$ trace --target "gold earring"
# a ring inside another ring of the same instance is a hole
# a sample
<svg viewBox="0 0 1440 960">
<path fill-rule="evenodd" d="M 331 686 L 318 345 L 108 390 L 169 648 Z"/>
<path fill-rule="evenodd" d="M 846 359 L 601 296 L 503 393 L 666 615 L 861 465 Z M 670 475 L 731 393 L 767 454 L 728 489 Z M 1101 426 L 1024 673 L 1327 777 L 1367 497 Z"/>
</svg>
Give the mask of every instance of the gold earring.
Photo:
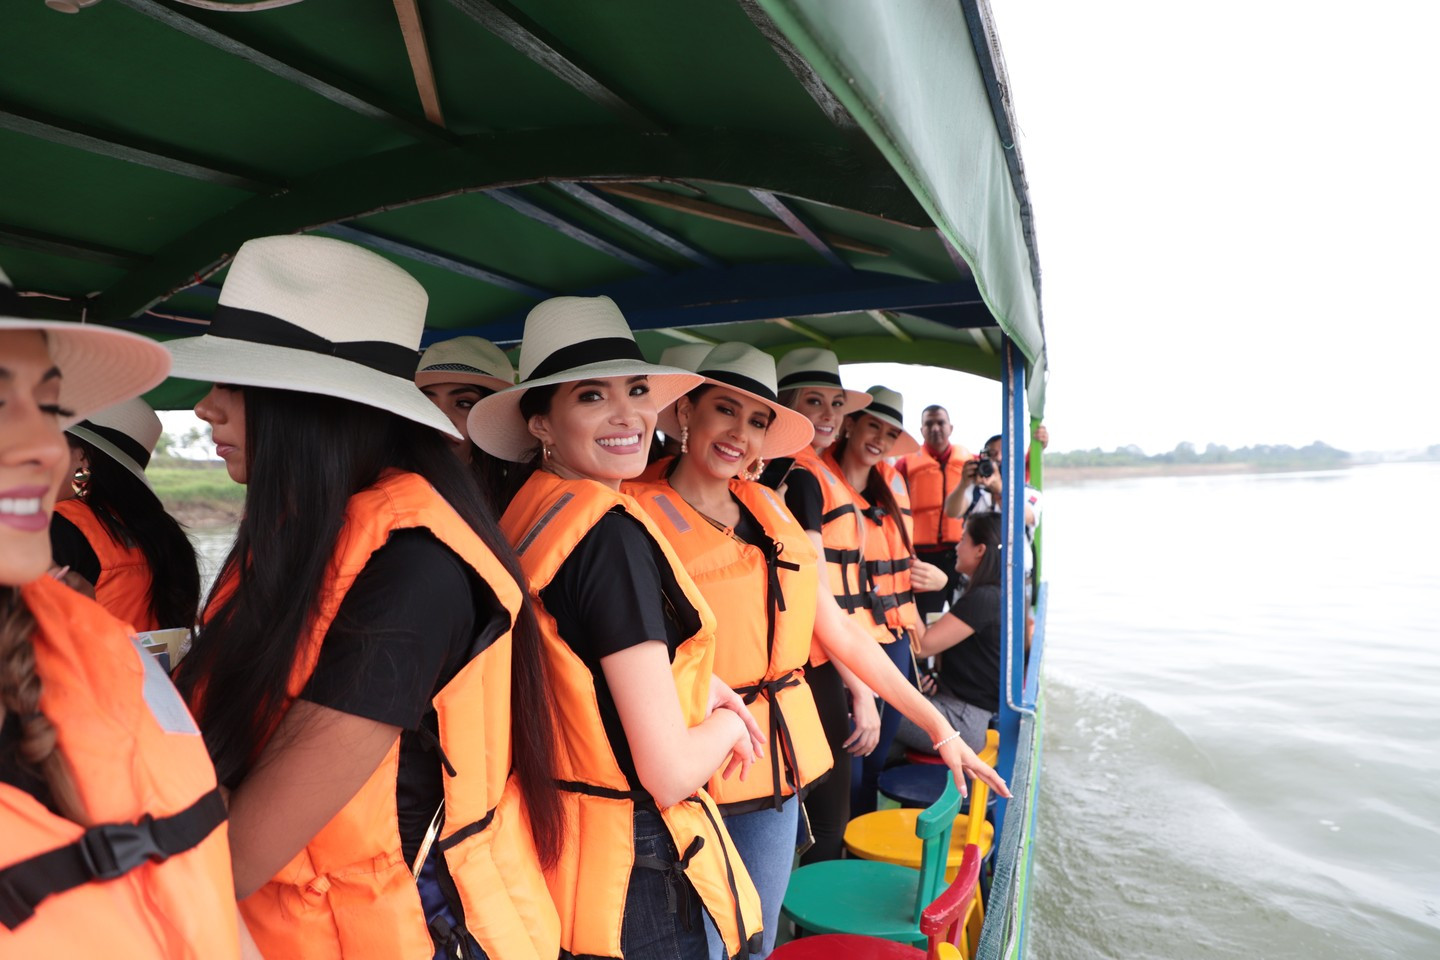
<svg viewBox="0 0 1440 960">
<path fill-rule="evenodd" d="M 550 448 L 546 445 L 542 444 L 542 459 L 548 460 L 552 457 L 552 452 Z"/>
<path fill-rule="evenodd" d="M 682 427 L 680 438 L 680 449 L 682 454 L 688 453 L 688 436 L 689 434 L 688 425 Z"/>
</svg>

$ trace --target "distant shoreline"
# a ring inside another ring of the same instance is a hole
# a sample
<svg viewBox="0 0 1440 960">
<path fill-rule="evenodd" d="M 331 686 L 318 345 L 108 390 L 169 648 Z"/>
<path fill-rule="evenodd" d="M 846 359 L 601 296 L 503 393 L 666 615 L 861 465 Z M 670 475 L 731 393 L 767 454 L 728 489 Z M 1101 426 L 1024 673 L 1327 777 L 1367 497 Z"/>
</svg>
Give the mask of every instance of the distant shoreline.
<svg viewBox="0 0 1440 960">
<path fill-rule="evenodd" d="M 1348 470 L 1352 464 L 1323 465 L 1319 464 L 1267 465 L 1237 462 L 1233 463 L 1149 464 L 1074 467 L 1044 466 L 1044 485 L 1064 485 L 1104 480 L 1167 476 L 1230 475 L 1252 473 L 1274 473 L 1321 470 Z"/>
</svg>

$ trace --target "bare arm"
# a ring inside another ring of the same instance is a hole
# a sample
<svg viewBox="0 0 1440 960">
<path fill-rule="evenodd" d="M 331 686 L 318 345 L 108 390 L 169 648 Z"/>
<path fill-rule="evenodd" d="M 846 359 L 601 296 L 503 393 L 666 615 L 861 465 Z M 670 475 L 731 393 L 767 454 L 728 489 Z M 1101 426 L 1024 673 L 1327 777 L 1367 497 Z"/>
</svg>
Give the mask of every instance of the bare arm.
<svg viewBox="0 0 1440 960">
<path fill-rule="evenodd" d="M 603 657 L 599 662 L 613 696 L 641 784 L 662 809 L 685 799 L 706 783 L 724 764 L 728 770 L 734 765 L 728 761 L 732 751 L 741 759 L 740 775 L 743 779 L 755 757 L 748 727 L 732 709 L 716 709 L 698 725 L 687 728 L 663 641 L 643 642 Z"/>
<path fill-rule="evenodd" d="M 919 643 L 919 652 L 921 656 L 931 656 L 950 648 L 974 634 L 974 629 L 954 615 L 947 613 L 934 622 Z"/>
<path fill-rule="evenodd" d="M 298 699 L 284 716 L 253 771 L 234 792 L 230 802 L 230 840 L 236 895 L 241 900 L 253 893 L 285 866 L 359 791 L 398 740 L 399 728 Z"/>
</svg>

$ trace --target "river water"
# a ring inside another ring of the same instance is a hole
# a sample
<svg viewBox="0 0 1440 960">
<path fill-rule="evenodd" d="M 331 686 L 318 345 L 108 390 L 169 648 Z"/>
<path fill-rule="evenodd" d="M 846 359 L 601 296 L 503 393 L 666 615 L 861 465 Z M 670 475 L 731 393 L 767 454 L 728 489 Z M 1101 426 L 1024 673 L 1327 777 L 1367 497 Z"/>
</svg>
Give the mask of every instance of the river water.
<svg viewBox="0 0 1440 960">
<path fill-rule="evenodd" d="M 1052 584 L 1046 658 L 1047 717 L 1030 956 L 1034 960 L 1177 958 L 1440 959 L 1440 558 L 1440 464 L 1392 464 L 1328 472 L 1122 479 L 1053 487 L 1045 502 L 1045 577 Z M 220 529 L 196 534 L 208 584 L 234 533 Z"/>
<path fill-rule="evenodd" d="M 1053 487 L 1045 500 L 1045 578 L 1052 583 L 1045 673 L 1047 708 L 1031 960 L 1110 958 L 1440 958 L 1440 557 L 1440 464 L 1383 464 L 1329 472 L 1114 480 Z"/>
</svg>

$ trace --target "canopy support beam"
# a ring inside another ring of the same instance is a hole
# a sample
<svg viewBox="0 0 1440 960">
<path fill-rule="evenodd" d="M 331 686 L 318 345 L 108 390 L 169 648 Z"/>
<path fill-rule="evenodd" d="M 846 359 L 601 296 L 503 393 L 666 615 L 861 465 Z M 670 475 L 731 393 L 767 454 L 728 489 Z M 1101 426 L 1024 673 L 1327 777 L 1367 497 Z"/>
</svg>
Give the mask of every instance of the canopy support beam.
<svg viewBox="0 0 1440 960">
<path fill-rule="evenodd" d="M 793 233 L 801 239 L 825 260 L 838 269 L 847 270 L 851 269 L 850 265 L 832 249 L 802 217 L 779 197 L 769 191 L 753 189 L 749 192 L 781 220 Z"/>
<path fill-rule="evenodd" d="M 318 232 L 431 265 L 455 274 L 518 293 L 538 300 L 553 296 L 552 292 L 529 284 L 517 279 L 421 246 L 399 241 L 346 224 L 332 224 L 321 228 Z"/>
<path fill-rule="evenodd" d="M 738 0 L 739 6 L 770 45 L 777 56 L 834 126 L 842 130 L 859 134 L 860 130 L 854 118 L 833 94 L 811 65 L 796 49 L 761 8 L 757 0 Z"/>
<path fill-rule="evenodd" d="M 144 262 L 144 258 L 138 254 L 109 247 L 91 244 L 0 223 L 0 246 L 42 253 L 124 269 L 135 268 Z"/>
<path fill-rule="evenodd" d="M 882 329 L 903 342 L 909 343 L 914 341 L 914 337 L 904 330 L 883 310 L 868 310 L 867 313 Z"/>
<path fill-rule="evenodd" d="M 649 132 L 661 132 L 664 126 L 641 108 L 630 102 L 601 80 L 573 54 L 522 12 L 504 0 L 449 0 L 452 6 L 489 32 L 557 78 L 622 120 L 630 127 Z"/>
<path fill-rule="evenodd" d="M 427 120 L 433 125 L 443 128 L 445 124 L 418 4 L 418 0 L 394 0 L 394 5 L 407 51 L 416 88 Z"/>
<path fill-rule="evenodd" d="M 648 239 L 707 269 L 719 269 L 724 265 L 715 258 L 644 219 L 618 206 L 587 185 L 571 182 L 556 182 L 553 186 L 596 211 Z"/>
<path fill-rule="evenodd" d="M 663 275 L 668 272 L 662 267 L 622 248 L 589 230 L 572 220 L 531 201 L 512 189 L 497 188 L 486 191 L 486 195 L 516 212 L 545 226 L 558 233 L 620 261 L 640 271 L 655 275 Z"/>
<path fill-rule="evenodd" d="M 0 128 L 52 143 L 78 149 L 91 154 L 132 163 L 145 167 L 201 181 L 258 193 L 269 193 L 282 188 L 280 183 L 255 174 L 218 166 L 205 159 L 186 155 L 172 147 L 150 143 L 47 117 L 31 111 L 11 106 L 0 110 Z"/>
<path fill-rule="evenodd" d="M 419 141 L 439 145 L 451 143 L 444 131 L 381 104 L 373 95 L 360 91 L 341 78 L 327 76 L 317 67 L 292 63 L 262 51 L 154 0 L 115 0 L 120 4 L 225 53 L 239 58 L 284 80 L 358 114 L 385 124 Z"/>
<path fill-rule="evenodd" d="M 768 322 L 795 332 L 828 348 L 832 343 L 831 339 L 808 325 L 784 317 L 771 318 Z"/>
</svg>

